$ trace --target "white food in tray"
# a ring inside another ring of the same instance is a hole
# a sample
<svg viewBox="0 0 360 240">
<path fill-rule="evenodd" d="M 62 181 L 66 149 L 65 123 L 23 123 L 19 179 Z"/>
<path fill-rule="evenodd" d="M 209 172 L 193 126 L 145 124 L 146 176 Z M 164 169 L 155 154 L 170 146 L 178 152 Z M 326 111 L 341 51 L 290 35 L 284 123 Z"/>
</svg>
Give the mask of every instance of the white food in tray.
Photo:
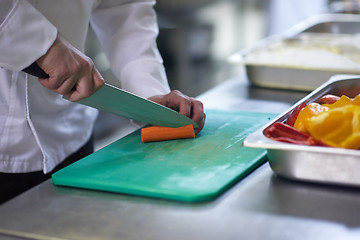
<svg viewBox="0 0 360 240">
<path fill-rule="evenodd" d="M 287 67 L 305 69 L 314 69 L 321 70 L 323 69 L 359 71 L 360 69 L 360 34 L 330 34 L 308 33 L 302 33 L 293 38 L 282 39 L 281 41 L 274 41 L 264 46 L 252 49 L 252 50 L 243 56 L 243 62 L 247 65 L 262 65 L 278 67 Z"/>
</svg>

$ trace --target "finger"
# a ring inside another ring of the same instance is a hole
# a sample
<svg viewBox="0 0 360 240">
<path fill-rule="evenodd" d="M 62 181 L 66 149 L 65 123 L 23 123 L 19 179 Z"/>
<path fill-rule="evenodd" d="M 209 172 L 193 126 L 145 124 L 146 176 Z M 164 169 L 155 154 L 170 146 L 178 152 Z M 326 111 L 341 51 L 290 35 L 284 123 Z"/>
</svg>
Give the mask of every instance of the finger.
<svg viewBox="0 0 360 240">
<path fill-rule="evenodd" d="M 88 97 L 92 95 L 95 91 L 95 88 L 93 83 L 89 76 L 87 76 L 80 79 L 79 79 L 73 89 L 66 95 L 69 100 L 75 102 Z"/>
<path fill-rule="evenodd" d="M 59 76 L 53 75 L 49 77 L 51 78 L 44 79 L 42 78 L 38 78 L 38 80 L 40 83 L 42 85 L 47 88 L 51 90 L 55 90 L 59 88 L 63 83 L 66 79 L 66 77 L 64 76 Z"/>
<path fill-rule="evenodd" d="M 202 102 L 199 101 L 192 98 L 191 100 L 192 104 L 192 110 L 191 119 L 196 122 L 201 121 L 204 117 L 203 105 Z"/>
<path fill-rule="evenodd" d="M 70 66 L 62 66 L 52 71 L 51 70 L 47 70 L 48 73 L 50 77 L 47 79 L 42 79 L 40 78 L 38 79 L 41 84 L 51 90 L 62 95 L 65 95 L 70 93 L 76 84 L 79 73 L 75 71 L 76 72 L 72 72 L 69 67 Z"/>
<path fill-rule="evenodd" d="M 181 99 L 180 100 L 180 101 L 178 105 L 179 105 L 179 113 L 187 117 L 191 118 L 191 112 L 192 106 L 191 101 L 185 98 Z"/>
<path fill-rule="evenodd" d="M 57 89 L 53 89 L 53 91 L 59 94 L 66 96 L 73 93 L 76 90 L 77 86 L 78 78 L 77 76 L 73 76 L 73 77 L 68 78 L 64 81 L 63 82 Z"/>
<path fill-rule="evenodd" d="M 93 76 L 94 88 L 94 92 L 95 92 L 105 84 L 105 80 L 104 79 L 98 70 L 94 67 L 93 70 L 93 74 L 92 72 Z"/>
<path fill-rule="evenodd" d="M 197 122 L 199 127 L 198 128 L 194 128 L 194 130 L 195 134 L 199 133 L 203 128 L 205 124 L 206 115 L 205 112 L 203 118 L 199 121 Z"/>
<path fill-rule="evenodd" d="M 89 76 L 85 76 L 78 81 L 76 85 L 76 89 L 69 94 L 69 100 L 74 101 L 78 101 L 80 100 L 88 97 L 95 93 L 98 89 L 104 85 L 104 79 L 95 67 L 93 67 L 91 71 L 91 75 Z"/>
<path fill-rule="evenodd" d="M 184 95 L 179 91 L 178 90 L 174 90 L 170 92 L 169 105 L 169 107 L 179 112 L 179 113 L 188 117 L 191 118 L 191 114 L 192 104 L 190 98 Z"/>
<path fill-rule="evenodd" d="M 206 115 L 203 110 L 203 104 L 199 101 L 194 99 L 190 99 L 192 100 L 192 115 L 191 119 L 197 123 L 198 123 L 199 128 L 195 128 L 195 133 L 197 133 L 201 131 L 205 123 L 205 121 Z"/>
</svg>

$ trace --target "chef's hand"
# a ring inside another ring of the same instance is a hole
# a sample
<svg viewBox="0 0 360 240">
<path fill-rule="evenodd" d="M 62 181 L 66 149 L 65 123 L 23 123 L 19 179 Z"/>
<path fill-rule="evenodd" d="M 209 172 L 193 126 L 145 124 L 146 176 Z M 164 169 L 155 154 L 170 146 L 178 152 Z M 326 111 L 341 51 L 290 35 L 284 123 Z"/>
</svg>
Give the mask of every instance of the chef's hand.
<svg viewBox="0 0 360 240">
<path fill-rule="evenodd" d="M 58 36 L 54 43 L 47 52 L 47 53 L 38 59 L 37 63 L 50 77 L 46 79 L 39 78 L 39 82 L 45 87 L 55 92 L 65 96 L 71 101 L 76 101 L 88 97 L 98 90 L 104 83 L 104 80 L 94 65 L 93 61 L 73 46 L 59 35 Z"/>
<path fill-rule="evenodd" d="M 169 93 L 164 95 L 159 95 L 148 98 L 150 100 L 167 107 L 179 112 L 179 113 L 184 115 L 190 118 L 197 123 L 198 123 L 199 127 L 194 129 L 196 134 L 201 131 L 204 125 L 206 116 L 203 109 L 203 103 L 193 98 L 187 96 L 183 94 L 178 90 L 174 90 Z"/>
</svg>

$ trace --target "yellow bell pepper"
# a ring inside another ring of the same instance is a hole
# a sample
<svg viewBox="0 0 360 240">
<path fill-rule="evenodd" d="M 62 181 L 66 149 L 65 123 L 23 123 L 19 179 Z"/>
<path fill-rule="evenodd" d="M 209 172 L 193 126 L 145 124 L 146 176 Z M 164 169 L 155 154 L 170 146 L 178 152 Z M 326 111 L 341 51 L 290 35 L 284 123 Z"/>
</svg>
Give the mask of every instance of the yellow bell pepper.
<svg viewBox="0 0 360 240">
<path fill-rule="evenodd" d="M 347 105 L 351 105 L 353 104 L 353 100 L 348 97 L 344 95 L 342 95 L 339 100 L 332 104 L 323 104 L 322 106 L 330 108 L 330 109 L 335 108 L 342 107 Z"/>
<path fill-rule="evenodd" d="M 321 105 L 317 103 L 310 103 L 305 107 L 301 109 L 298 115 L 294 124 L 294 128 L 295 128 L 303 132 L 308 133 L 309 123 L 310 118 L 317 115 L 322 112 L 326 111 L 330 108 Z"/>
<path fill-rule="evenodd" d="M 311 135 L 315 140 L 320 141 L 330 146 L 351 149 L 360 149 L 360 94 L 353 99 L 343 95 L 339 100 L 332 104 L 325 104 L 321 105 L 317 103 L 310 103 L 300 111 L 294 124 L 294 128 Z"/>
<path fill-rule="evenodd" d="M 308 131 L 316 140 L 320 140 L 324 142 L 329 146 L 345 148 L 352 149 L 360 149 L 360 105 L 345 105 L 340 107 L 332 108 L 313 117 L 309 120 L 308 127 Z"/>
<path fill-rule="evenodd" d="M 360 105 L 360 95 L 358 95 L 353 99 L 352 104 L 355 105 Z"/>
</svg>

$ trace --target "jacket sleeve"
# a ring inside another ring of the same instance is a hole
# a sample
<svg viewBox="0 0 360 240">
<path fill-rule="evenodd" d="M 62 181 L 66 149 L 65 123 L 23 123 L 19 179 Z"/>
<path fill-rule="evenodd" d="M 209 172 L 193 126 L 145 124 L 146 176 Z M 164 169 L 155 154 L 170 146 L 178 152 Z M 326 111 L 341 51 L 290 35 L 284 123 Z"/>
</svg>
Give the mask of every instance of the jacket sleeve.
<svg viewBox="0 0 360 240">
<path fill-rule="evenodd" d="M 93 11 L 91 22 L 93 28 L 99 39 L 105 54 L 108 58 L 115 76 L 121 81 L 121 87 L 136 94 L 147 98 L 154 95 L 168 93 L 170 90 L 161 57 L 156 44 L 156 40 L 158 33 L 158 28 L 156 14 L 153 8 L 155 1 L 150 0 L 146 1 L 132 0 L 119 0 L 115 1 L 102 1 L 100 5 Z"/>
<path fill-rule="evenodd" d="M 55 40 L 57 35 L 57 30 L 42 14 L 26 1 L 20 0 L 1 0 L 0 7 L 1 7 L 0 16 L 0 66 L 13 71 L 19 71 L 30 65 L 40 57 L 46 53 Z"/>
</svg>

